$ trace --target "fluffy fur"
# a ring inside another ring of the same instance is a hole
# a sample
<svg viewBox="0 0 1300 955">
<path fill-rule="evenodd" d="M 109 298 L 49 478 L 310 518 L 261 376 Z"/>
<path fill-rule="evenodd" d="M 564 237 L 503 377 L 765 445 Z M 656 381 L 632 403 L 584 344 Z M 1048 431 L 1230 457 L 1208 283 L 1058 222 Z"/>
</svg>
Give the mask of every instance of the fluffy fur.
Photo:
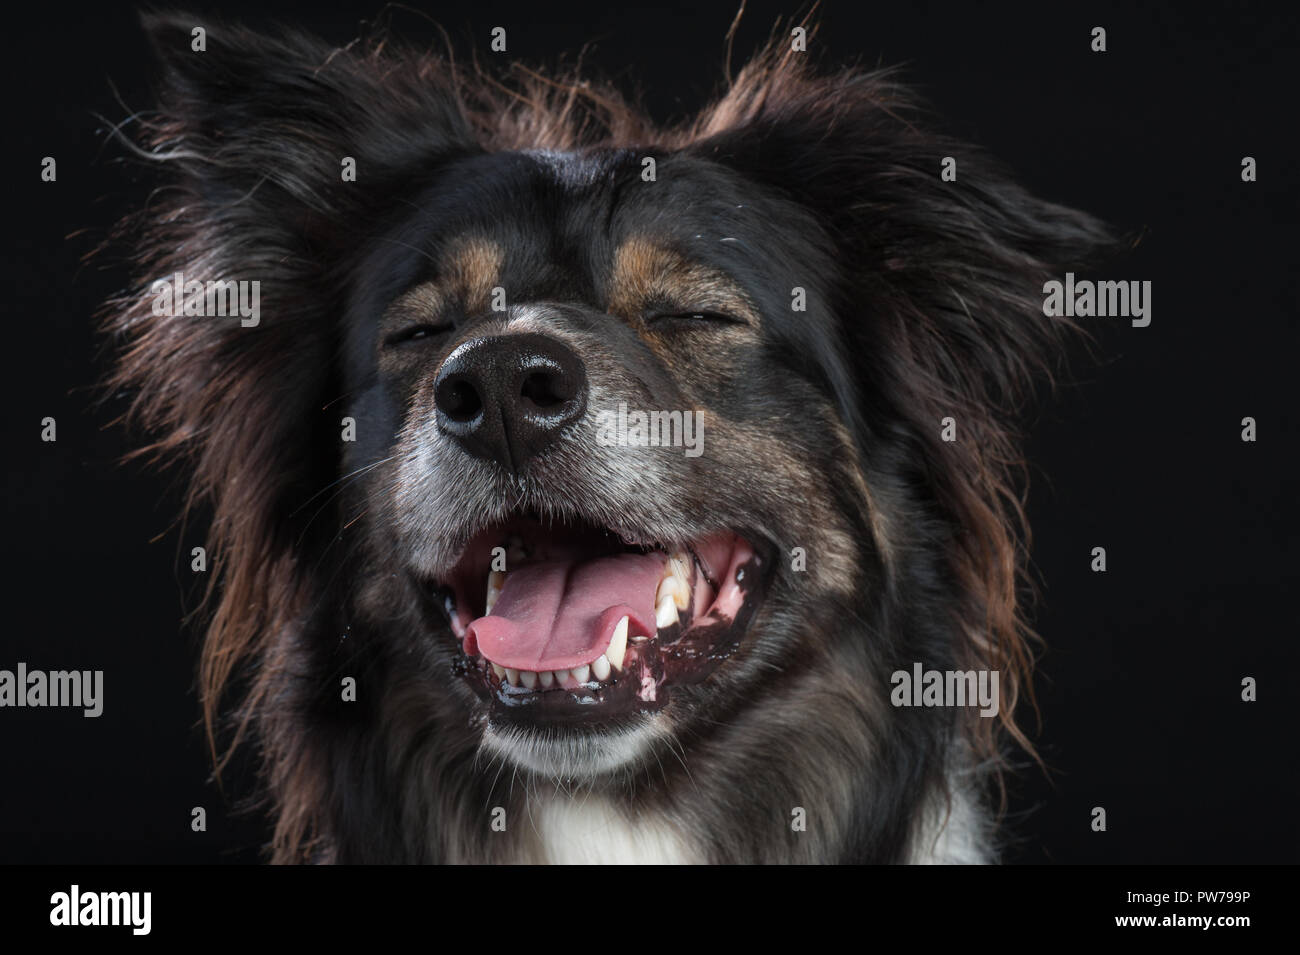
<svg viewBox="0 0 1300 955">
<path fill-rule="evenodd" d="M 1030 684 L 1029 634 L 1021 613 L 1025 551 L 1014 418 L 1060 349 L 1060 324 L 1041 315 L 1041 285 L 1103 244 L 1104 230 L 1086 215 L 1031 197 L 981 152 L 938 135 L 889 71 L 816 72 L 778 43 L 743 67 L 712 104 L 684 123 L 662 128 L 611 90 L 574 76 L 517 69 L 499 78 L 376 38 L 336 50 L 294 30 L 271 36 L 182 16 L 150 16 L 145 23 L 165 69 L 158 111 L 141 116 L 137 152 L 158 166 L 166 185 L 119 233 L 138 263 L 136 290 L 109 304 L 106 324 L 121 352 L 112 387 L 131 389 L 133 418 L 156 438 L 143 450 L 186 468 L 192 505 L 211 505 L 212 607 L 199 676 L 213 753 L 256 747 L 278 862 L 659 860 L 725 862 L 988 861 L 1005 739 L 1028 744 L 1014 716 Z M 765 597 L 737 650 L 702 683 L 677 688 L 662 711 L 612 727 L 562 733 L 497 724 L 455 672 L 460 648 L 420 594 L 420 577 L 448 565 L 471 531 L 522 503 L 546 513 L 679 541 L 706 529 L 742 529 L 775 557 Z M 510 476 L 455 450 L 431 424 L 428 386 L 443 354 L 487 325 L 466 321 L 421 351 L 386 352 L 377 330 L 425 265 L 454 258 L 472 272 L 458 294 L 467 300 L 479 272 L 510 289 L 511 311 L 491 329 L 555 334 L 585 357 L 595 394 L 705 412 L 709 451 L 694 464 L 680 455 L 641 469 L 577 434 L 525 474 Z M 917 661 L 929 668 L 999 670 L 1003 700 L 998 720 L 951 708 L 892 708 L 889 675 Z M 178 271 L 193 279 L 261 280 L 262 323 L 153 315 L 150 282 Z M 662 284 L 712 295 L 724 282 L 753 311 L 751 324 L 655 331 L 616 303 Z M 657 243 L 618 284 L 618 251 L 644 239 Z M 190 53 L 190 27 L 208 26 L 208 53 Z M 959 156 L 960 181 L 940 181 L 942 157 Z M 342 417 L 357 419 L 358 442 L 339 442 Z M 808 570 L 795 573 L 787 556 L 796 545 L 808 553 Z M 357 702 L 339 699 L 344 675 L 358 680 Z M 642 157 L 657 158 L 657 182 L 640 180 Z M 807 312 L 790 312 L 792 287 L 806 289 Z M 356 158 L 357 182 L 340 181 L 343 156 Z M 940 440 L 944 417 L 957 419 L 958 441 Z M 489 254 L 465 256 L 466 243 L 487 237 Z M 506 832 L 490 827 L 493 807 L 505 808 Z M 805 832 L 789 825 L 796 806 L 807 814 Z"/>
</svg>

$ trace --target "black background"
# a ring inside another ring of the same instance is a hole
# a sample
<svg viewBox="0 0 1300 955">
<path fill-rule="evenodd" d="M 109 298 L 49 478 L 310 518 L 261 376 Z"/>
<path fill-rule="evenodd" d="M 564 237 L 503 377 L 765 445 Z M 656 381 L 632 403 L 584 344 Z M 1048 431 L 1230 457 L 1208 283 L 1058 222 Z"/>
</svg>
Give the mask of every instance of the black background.
<svg viewBox="0 0 1300 955">
<path fill-rule="evenodd" d="M 1041 195 L 1089 210 L 1140 241 L 1097 274 L 1153 282 L 1151 326 L 1093 318 L 1094 357 L 1074 362 L 1072 379 L 1030 424 L 1035 573 L 1044 586 L 1035 623 L 1047 642 L 1038 684 L 1044 721 L 1037 740 L 1053 773 L 1025 769 L 1012 792 L 1008 862 L 1288 862 L 1297 860 L 1296 578 L 1297 172 L 1297 19 L 1279 5 L 1134 11 L 1127 3 L 989 10 L 954 4 L 823 4 L 814 52 L 823 63 L 901 64 L 954 132 L 991 149 Z M 91 313 L 127 280 L 118 263 L 82 261 L 115 219 L 148 197 L 149 177 L 106 137 L 108 126 L 149 105 L 154 69 L 130 5 L 45 3 L 6 12 L 4 333 L 5 583 L 0 668 L 104 669 L 106 704 L 98 720 L 62 709 L 0 711 L 0 862 L 254 862 L 267 833 L 256 818 L 236 819 L 232 800 L 249 788 L 246 770 L 213 785 L 192 687 L 198 632 L 181 621 L 200 596 L 187 556 L 203 528 L 179 528 L 180 481 L 116 461 L 137 439 L 111 423 L 121 404 L 93 407 L 94 383 L 108 365 Z M 660 119 L 692 112 L 717 85 L 732 4 L 476 3 L 392 11 L 397 31 L 425 42 L 444 24 L 463 53 L 475 44 L 484 60 L 492 26 L 507 27 L 511 57 L 541 65 L 589 44 L 586 61 L 642 97 Z M 344 44 L 383 6 L 255 3 L 195 7 L 263 25 L 280 19 Z M 750 3 L 736 46 L 739 60 L 789 7 Z M 1242 676 L 1257 677 L 1259 702 L 1240 702 Z M 1108 53 L 1089 51 L 1091 27 L 1107 28 Z M 1089 571 L 1092 547 L 1107 547 L 1109 572 Z M 41 157 L 57 157 L 58 183 L 40 181 Z M 58 419 L 58 443 L 40 442 L 40 420 Z M 208 808 L 208 832 L 191 832 L 190 809 Z M 1259 182 L 1240 181 L 1244 155 L 1258 159 Z M 1240 420 L 1257 418 L 1259 442 L 1242 443 Z M 1090 830 L 1091 807 L 1107 808 L 1108 832 Z"/>
</svg>

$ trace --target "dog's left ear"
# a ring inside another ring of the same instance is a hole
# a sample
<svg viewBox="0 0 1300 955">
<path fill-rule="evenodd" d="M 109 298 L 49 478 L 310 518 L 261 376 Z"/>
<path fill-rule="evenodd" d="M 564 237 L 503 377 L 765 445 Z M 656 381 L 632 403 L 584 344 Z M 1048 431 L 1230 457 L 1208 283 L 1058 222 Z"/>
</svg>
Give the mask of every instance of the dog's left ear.
<svg viewBox="0 0 1300 955">
<path fill-rule="evenodd" d="M 1044 279 L 1093 260 L 1113 242 L 1102 224 L 1086 214 L 1033 197 L 982 151 L 934 133 L 910 94 L 889 71 L 813 75 L 797 53 L 763 54 L 740 73 L 725 96 L 699 120 L 692 152 L 725 164 L 793 200 L 824 228 L 840 271 L 830 304 L 867 359 L 887 354 L 877 336 L 902 336 L 912 357 L 927 364 L 965 399 L 995 402 L 1018 392 L 1056 344 L 1060 322 L 1042 315 Z"/>
</svg>

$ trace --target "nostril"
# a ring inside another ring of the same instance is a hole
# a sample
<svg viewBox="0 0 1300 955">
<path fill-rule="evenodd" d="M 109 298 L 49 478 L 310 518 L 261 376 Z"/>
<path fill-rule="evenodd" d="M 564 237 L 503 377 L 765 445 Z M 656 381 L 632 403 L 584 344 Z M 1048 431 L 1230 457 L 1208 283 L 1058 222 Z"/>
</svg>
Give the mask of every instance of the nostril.
<svg viewBox="0 0 1300 955">
<path fill-rule="evenodd" d="M 540 408 L 547 409 L 568 401 L 573 397 L 572 388 L 567 385 L 563 378 L 550 372 L 537 371 L 526 375 L 521 387 L 521 396 Z"/>
<path fill-rule="evenodd" d="M 468 423 L 480 415 L 483 408 L 482 400 L 476 388 L 466 378 L 452 377 L 438 384 L 435 393 L 435 402 L 440 411 L 449 419 L 458 423 Z"/>
<path fill-rule="evenodd" d="M 436 374 L 432 397 L 439 431 L 456 442 L 471 455 L 497 462 L 508 470 L 518 472 L 529 460 L 560 440 L 565 428 L 582 417 L 586 410 L 587 382 L 585 368 L 579 356 L 562 342 L 539 333 L 487 335 L 462 343 L 447 356 Z"/>
</svg>

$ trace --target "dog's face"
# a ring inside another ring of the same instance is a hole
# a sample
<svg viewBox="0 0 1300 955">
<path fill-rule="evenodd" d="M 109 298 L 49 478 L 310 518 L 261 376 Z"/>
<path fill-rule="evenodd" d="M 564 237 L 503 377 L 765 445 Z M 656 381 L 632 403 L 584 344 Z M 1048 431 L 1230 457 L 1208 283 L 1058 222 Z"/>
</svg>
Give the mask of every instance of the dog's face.
<svg viewBox="0 0 1300 955">
<path fill-rule="evenodd" d="M 832 609 L 861 589 L 874 545 L 862 512 L 842 506 L 854 497 L 857 453 L 838 410 L 853 398 L 834 389 L 844 372 L 818 359 L 839 354 L 840 329 L 824 308 L 821 278 L 833 269 L 806 214 L 735 171 L 685 153 L 659 153 L 652 182 L 637 152 L 599 149 L 579 152 L 511 152 L 463 160 L 444 170 L 435 186 L 410 200 L 410 211 L 368 247 L 361 272 L 368 280 L 347 306 L 348 414 L 355 418 L 359 441 L 344 446 L 343 473 L 355 474 L 362 522 L 393 561 L 372 563 L 380 605 L 417 600 L 425 609 L 419 630 L 399 633 L 404 643 L 446 651 L 411 655 L 429 665 L 430 684 L 454 669 L 466 714 L 482 714 L 487 746 L 529 770 L 572 778 L 612 772 L 649 757 L 654 740 L 683 731 L 695 717 L 758 707 L 805 663 L 825 666 L 824 644 L 839 638 Z"/>
<path fill-rule="evenodd" d="M 524 79 L 512 86 L 380 43 L 339 51 L 297 34 L 277 40 L 234 28 L 211 29 L 205 54 L 191 55 L 188 17 L 148 21 L 168 73 L 160 113 L 147 121 L 143 148 L 177 174 L 133 221 L 140 285 L 110 306 L 109 328 L 126 343 L 115 384 L 135 389 L 134 411 L 193 472 L 192 493 L 214 505 L 209 543 L 221 588 L 200 671 L 210 727 L 231 684 L 243 680 L 242 723 L 259 737 L 277 817 L 280 858 L 301 858 L 322 844 L 337 858 L 481 858 L 502 843 L 473 842 L 464 819 L 512 798 L 517 774 L 601 788 L 612 798 L 673 808 L 718 859 L 900 859 L 947 778 L 999 753 L 992 722 L 966 711 L 891 708 L 891 673 L 917 666 L 1000 671 L 1006 725 L 1028 663 L 1016 598 L 1020 562 L 1012 412 L 1058 341 L 1040 306 L 1043 281 L 1106 239 L 1091 218 L 1032 198 L 976 150 L 928 132 L 888 73 L 816 75 L 779 46 L 744 68 L 721 98 L 684 125 L 660 129 L 614 94 L 571 79 Z M 178 272 L 188 281 L 260 282 L 261 322 L 158 312 L 152 280 Z M 821 820 L 814 838 L 766 828 L 794 805 Z M 718 809 L 743 789 L 752 811 L 743 819 Z"/>
</svg>

